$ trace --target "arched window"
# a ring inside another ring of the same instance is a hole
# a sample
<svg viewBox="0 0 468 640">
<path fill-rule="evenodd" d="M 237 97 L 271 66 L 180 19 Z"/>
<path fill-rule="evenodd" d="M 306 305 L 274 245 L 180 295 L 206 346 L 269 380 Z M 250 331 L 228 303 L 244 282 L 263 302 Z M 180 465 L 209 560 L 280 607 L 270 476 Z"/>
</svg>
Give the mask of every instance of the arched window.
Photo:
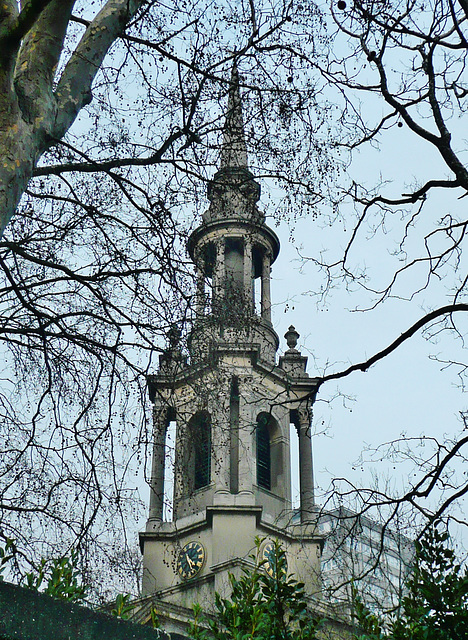
<svg viewBox="0 0 468 640">
<path fill-rule="evenodd" d="M 209 485 L 211 480 L 211 420 L 208 412 L 205 411 L 196 413 L 189 422 L 190 432 L 190 445 L 192 448 L 192 453 L 191 457 L 193 461 L 192 480 L 193 491 Z"/>
<path fill-rule="evenodd" d="M 256 434 L 257 480 L 257 485 L 267 490 L 271 490 L 271 454 L 270 439 L 269 418 L 268 414 L 262 413 L 257 417 Z"/>
</svg>

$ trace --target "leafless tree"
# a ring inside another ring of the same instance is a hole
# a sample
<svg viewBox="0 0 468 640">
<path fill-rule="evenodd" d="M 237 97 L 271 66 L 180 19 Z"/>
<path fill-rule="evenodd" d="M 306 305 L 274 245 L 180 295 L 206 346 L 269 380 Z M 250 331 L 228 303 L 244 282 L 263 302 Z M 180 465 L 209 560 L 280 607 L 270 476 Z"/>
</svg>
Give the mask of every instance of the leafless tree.
<svg viewBox="0 0 468 640">
<path fill-rule="evenodd" d="M 16 538 L 19 549 L 78 544 L 87 558 L 99 544 L 116 544 L 111 532 L 138 515 L 139 498 L 127 480 L 142 460 L 148 460 L 149 431 L 143 413 L 146 372 L 152 371 L 170 325 L 190 320 L 192 281 L 183 246 L 197 214 L 206 206 L 204 188 L 216 165 L 233 60 L 240 70 L 252 171 L 266 184 L 280 185 L 284 197 L 275 204 L 276 216 L 316 215 L 322 206 L 335 215 L 340 202 L 353 201 L 356 220 L 343 256 L 331 263 L 315 257 L 331 284 L 336 277 L 363 288 L 377 305 L 396 294 L 401 277 L 412 268 L 427 267 L 421 289 L 453 269 L 452 299 L 432 307 L 396 341 L 363 363 L 324 376 L 321 384 L 370 367 L 425 327 L 459 329 L 457 320 L 466 310 L 462 253 L 467 220 L 431 211 L 431 194 L 444 188 L 463 197 L 468 184 L 463 152 L 463 131 L 453 114 L 463 114 L 466 89 L 464 82 L 466 7 L 449 2 L 339 2 L 321 11 L 312 3 L 279 2 L 159 4 L 151 1 L 105 0 L 95 3 L 51 0 L 5 1 L 0 13 L 1 77 L 0 106 L 0 196 L 3 236 L 0 245 L 0 330 L 3 363 L 0 403 L 0 535 Z M 341 195 L 338 188 L 345 183 L 338 154 L 385 141 L 397 132 L 416 137 L 441 157 L 434 171 L 395 195 L 388 184 L 373 189 L 353 181 Z M 464 438 L 434 443 L 433 453 L 421 461 L 422 476 L 405 495 L 396 497 L 349 486 L 366 513 L 370 506 L 410 504 L 430 519 L 435 513 L 420 502 L 436 487 L 447 489 L 436 512 L 466 492 L 466 485 L 448 482 L 446 473 L 454 459 L 463 456 Z M 402 234 L 396 241 L 397 258 L 403 258 L 384 287 L 376 288 L 350 257 L 362 232 L 382 226 L 395 212 L 403 219 Z M 424 252 L 412 255 L 410 240 L 419 232 Z M 339 28 L 333 38 L 324 31 L 327 13 Z"/>
<path fill-rule="evenodd" d="M 255 173 L 283 185 L 285 197 L 277 207 L 278 215 L 295 215 L 295 196 L 300 192 L 302 210 L 314 210 L 332 189 L 335 164 L 329 153 L 331 137 L 322 81 L 310 75 L 302 60 L 320 60 L 326 53 L 321 14 L 313 4 L 299 8 L 291 2 L 161 4 L 152 1 L 104 0 L 95 3 L 55 0 L 5 0 L 0 11 L 0 199 L 2 239 L 0 245 L 0 335 L 3 366 L 0 399 L 0 536 L 14 538 L 25 563 L 71 545 L 80 547 L 84 567 L 97 566 L 96 552 L 115 557 L 117 538 L 125 548 L 125 525 L 140 517 L 140 495 L 129 480 L 149 459 L 150 430 L 144 416 L 146 373 L 154 369 L 157 353 L 164 347 L 169 326 L 191 319 L 191 271 L 186 259 L 185 241 L 198 213 L 205 207 L 206 182 L 216 166 L 233 60 L 240 69 L 251 160 Z M 321 185 L 311 179 L 311 175 L 321 175 Z"/>
<path fill-rule="evenodd" d="M 330 3 L 330 23 L 335 25 L 333 53 L 321 71 L 343 100 L 340 119 L 343 135 L 339 146 L 352 156 L 364 149 L 379 148 L 378 162 L 390 157 L 393 164 L 402 163 L 407 169 L 404 180 L 377 175 L 369 164 L 364 172 L 354 172 L 346 189 L 350 208 L 341 210 L 340 217 L 346 217 L 348 240 L 343 252 L 331 259 L 316 256 L 311 258 L 324 270 L 328 288 L 338 282 L 363 294 L 356 304 L 359 309 L 373 309 L 393 298 L 408 302 L 408 306 L 417 301 L 423 309 L 420 318 L 373 356 L 342 370 L 325 374 L 321 383 L 347 376 L 354 371 L 365 371 L 398 348 L 404 349 L 413 336 L 423 333 L 430 338 L 448 331 L 463 344 L 465 332 L 467 283 L 465 249 L 467 222 L 463 198 L 467 195 L 466 137 L 463 124 L 467 94 L 466 59 L 468 50 L 467 7 L 463 1 L 444 0 L 431 2 L 415 0 L 341 0 Z M 465 522 L 460 504 L 468 489 L 463 467 L 466 461 L 466 407 L 460 406 L 460 422 L 450 429 L 454 435 L 438 441 L 430 432 L 411 440 L 399 438 L 376 449 L 371 459 L 413 459 L 415 470 L 404 492 L 390 491 L 383 488 L 362 489 L 343 479 L 335 481 L 338 493 L 356 499 L 356 507 L 366 514 L 387 505 L 386 517 L 391 518 L 398 511 L 415 514 L 425 522 L 447 515 L 458 504 L 452 516 Z M 363 249 L 363 240 L 371 253 L 380 234 L 380 253 L 384 237 L 391 265 L 382 284 L 382 269 L 378 278 L 364 266 L 367 254 Z M 437 358 L 457 372 L 459 385 L 465 386 L 466 361 L 455 362 L 441 356 Z"/>
</svg>

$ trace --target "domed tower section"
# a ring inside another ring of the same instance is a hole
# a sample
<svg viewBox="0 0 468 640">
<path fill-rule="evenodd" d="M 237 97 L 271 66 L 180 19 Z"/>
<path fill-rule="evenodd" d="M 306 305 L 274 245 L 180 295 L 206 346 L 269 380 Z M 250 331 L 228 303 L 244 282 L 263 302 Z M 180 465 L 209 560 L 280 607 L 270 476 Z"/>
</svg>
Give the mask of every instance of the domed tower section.
<svg viewBox="0 0 468 640">
<path fill-rule="evenodd" d="M 203 216 L 203 224 L 192 233 L 187 247 L 197 270 L 197 292 L 196 315 L 191 338 L 191 356 L 195 361 L 206 359 L 213 345 L 255 344 L 262 360 L 274 364 L 279 338 L 273 329 L 271 321 L 270 269 L 279 252 L 279 241 L 276 235 L 265 223 L 265 217 L 257 205 L 260 195 L 260 187 L 248 167 L 248 160 L 237 67 L 233 66 L 221 154 L 220 167 L 208 186 L 209 207 Z"/>
</svg>

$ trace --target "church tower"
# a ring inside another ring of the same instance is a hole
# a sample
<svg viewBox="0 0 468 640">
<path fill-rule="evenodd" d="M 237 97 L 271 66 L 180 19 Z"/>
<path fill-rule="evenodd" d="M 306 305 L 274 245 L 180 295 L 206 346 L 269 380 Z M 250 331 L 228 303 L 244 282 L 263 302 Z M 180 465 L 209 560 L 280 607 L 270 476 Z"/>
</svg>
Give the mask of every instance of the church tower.
<svg viewBox="0 0 468 640">
<path fill-rule="evenodd" d="M 292 326 L 286 334 L 288 349 L 276 362 L 279 341 L 271 322 L 270 271 L 279 251 L 279 241 L 259 209 L 260 187 L 249 169 L 237 69 L 233 67 L 219 168 L 208 186 L 209 208 L 188 241 L 188 250 L 196 270 L 197 288 L 188 359 L 178 349 L 178 331 L 171 332 L 169 349 L 160 357 L 158 372 L 148 378 L 149 394 L 153 404 L 154 436 L 149 515 L 146 528 L 140 535 L 144 567 L 143 594 L 180 612 L 198 602 L 209 611 L 216 592 L 226 595 L 229 572 L 236 574 L 251 562 L 250 555 L 256 553 L 255 538 L 262 539 L 258 552 L 265 558 L 265 569 L 269 571 L 268 552 L 272 541 L 278 539 L 287 553 L 288 570 L 304 583 L 309 594 L 319 593 L 321 538 L 316 530 L 310 424 L 317 381 L 306 373 L 307 359 L 295 348 L 299 335 Z M 166 433 L 170 422 L 176 423 L 173 521 L 163 521 L 163 510 Z M 298 434 L 300 474 L 300 509 L 292 511 L 291 497 L 290 425 L 295 425 Z"/>
</svg>

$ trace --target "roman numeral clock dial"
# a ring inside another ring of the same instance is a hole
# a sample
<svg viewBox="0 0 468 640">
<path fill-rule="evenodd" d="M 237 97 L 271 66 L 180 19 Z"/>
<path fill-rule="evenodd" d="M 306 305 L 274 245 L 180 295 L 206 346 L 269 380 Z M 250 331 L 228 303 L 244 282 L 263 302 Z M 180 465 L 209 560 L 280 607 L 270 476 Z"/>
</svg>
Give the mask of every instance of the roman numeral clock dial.
<svg viewBox="0 0 468 640">
<path fill-rule="evenodd" d="M 184 581 L 191 578 L 198 574 L 204 564 L 205 558 L 205 550 L 203 546 L 200 542 L 193 541 L 188 543 L 180 550 L 177 561 L 177 572 Z"/>
</svg>

